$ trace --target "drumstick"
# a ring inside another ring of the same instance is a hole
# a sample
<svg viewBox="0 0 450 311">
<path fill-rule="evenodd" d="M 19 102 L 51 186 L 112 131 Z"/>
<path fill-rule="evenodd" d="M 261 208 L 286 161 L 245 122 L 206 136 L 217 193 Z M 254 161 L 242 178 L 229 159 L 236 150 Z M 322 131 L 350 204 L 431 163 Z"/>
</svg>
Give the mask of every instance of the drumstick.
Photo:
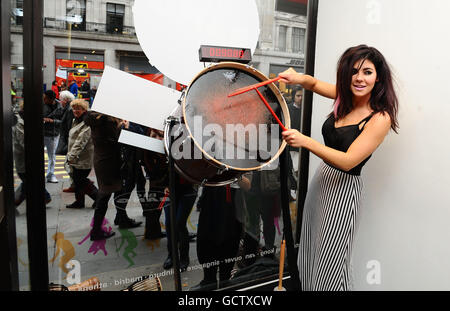
<svg viewBox="0 0 450 311">
<path fill-rule="evenodd" d="M 283 290 L 282 283 L 284 267 L 285 247 L 285 240 L 283 239 L 281 244 L 280 257 L 279 276 L 279 281 L 278 290 L 281 291 Z"/>
<path fill-rule="evenodd" d="M 278 123 L 282 129 L 284 131 L 288 130 L 287 129 L 281 122 L 277 116 L 264 97 L 257 88 L 255 90 L 266 106 L 271 113 L 272 115 Z"/>
<path fill-rule="evenodd" d="M 168 196 L 168 193 L 165 193 L 165 194 L 162 201 L 161 202 L 158 207 L 159 211 L 160 210 L 162 209 L 165 202 Z"/>
<path fill-rule="evenodd" d="M 280 77 L 275 77 L 277 78 L 267 80 L 263 82 L 255 84 L 245 87 L 241 88 L 237 90 L 233 93 L 228 95 L 228 97 L 230 97 L 238 95 L 260 87 L 277 81 L 282 78 Z"/>
</svg>

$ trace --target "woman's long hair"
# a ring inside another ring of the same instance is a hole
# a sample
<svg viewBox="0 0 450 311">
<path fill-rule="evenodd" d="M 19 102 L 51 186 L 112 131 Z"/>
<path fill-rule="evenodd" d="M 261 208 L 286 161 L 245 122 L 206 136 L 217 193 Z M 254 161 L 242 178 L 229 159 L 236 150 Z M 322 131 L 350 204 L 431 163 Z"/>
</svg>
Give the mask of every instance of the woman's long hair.
<svg viewBox="0 0 450 311">
<path fill-rule="evenodd" d="M 370 106 L 375 113 L 379 112 L 386 113 L 390 116 L 391 122 L 391 127 L 397 134 L 398 126 L 397 116 L 398 110 L 398 99 L 394 89 L 392 76 L 390 68 L 383 55 L 376 49 L 363 44 L 346 50 L 339 60 L 337 71 L 337 80 L 336 89 L 337 93 L 334 111 L 334 115 L 337 121 L 352 111 L 353 107 L 352 98 L 353 100 L 353 94 L 350 87 L 352 82 L 352 77 L 354 74 L 354 64 L 361 60 L 369 60 L 374 64 L 377 75 L 377 81 L 371 93 Z"/>
</svg>

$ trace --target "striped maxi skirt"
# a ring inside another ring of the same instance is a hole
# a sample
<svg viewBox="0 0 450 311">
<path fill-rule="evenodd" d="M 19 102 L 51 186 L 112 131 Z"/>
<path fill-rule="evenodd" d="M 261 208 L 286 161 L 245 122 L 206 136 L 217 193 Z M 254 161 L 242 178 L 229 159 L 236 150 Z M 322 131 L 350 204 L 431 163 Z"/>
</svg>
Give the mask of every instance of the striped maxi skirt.
<svg viewBox="0 0 450 311">
<path fill-rule="evenodd" d="M 352 290 L 353 281 L 351 265 L 353 240 L 358 221 L 358 212 L 360 204 L 360 199 L 363 185 L 361 177 L 348 174 L 338 170 L 322 162 L 318 168 L 309 187 L 304 209 L 298 256 L 299 277 L 304 291 L 343 291 Z"/>
</svg>

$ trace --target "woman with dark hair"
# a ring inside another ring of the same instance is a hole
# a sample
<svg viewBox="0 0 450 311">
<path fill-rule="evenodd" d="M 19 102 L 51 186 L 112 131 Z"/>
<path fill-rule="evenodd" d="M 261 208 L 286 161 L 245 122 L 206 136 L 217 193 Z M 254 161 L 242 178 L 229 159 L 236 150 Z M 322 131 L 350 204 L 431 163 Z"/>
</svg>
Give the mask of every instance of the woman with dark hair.
<svg viewBox="0 0 450 311">
<path fill-rule="evenodd" d="M 398 102 L 393 85 L 391 72 L 383 55 L 376 48 L 360 45 L 346 50 L 338 62 L 336 86 L 307 75 L 298 74 L 292 68 L 280 74 L 283 82 L 291 84 L 300 84 L 306 89 L 335 100 L 334 110 L 324 123 L 322 129 L 325 145 L 318 142 L 294 129 L 287 130 L 282 133 L 284 139 L 290 146 L 306 148 L 323 160 L 311 182 L 305 203 L 298 257 L 299 272 L 303 290 L 350 290 L 352 286 L 351 264 L 353 239 L 359 219 L 358 214 L 362 189 L 361 169 L 391 129 L 397 132 L 398 126 L 397 118 Z"/>
</svg>

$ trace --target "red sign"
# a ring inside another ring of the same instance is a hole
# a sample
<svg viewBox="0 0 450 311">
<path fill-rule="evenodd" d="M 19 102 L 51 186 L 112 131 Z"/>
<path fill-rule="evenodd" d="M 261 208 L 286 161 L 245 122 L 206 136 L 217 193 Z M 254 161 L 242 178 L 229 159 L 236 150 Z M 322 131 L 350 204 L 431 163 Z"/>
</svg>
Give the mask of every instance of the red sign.
<svg viewBox="0 0 450 311">
<path fill-rule="evenodd" d="M 100 70 L 104 70 L 104 62 L 92 61 L 83 61 L 60 59 L 55 59 L 55 68 L 56 72 L 59 68 L 63 70 L 67 70 L 67 80 L 59 77 L 54 78 L 60 86 L 62 80 L 66 80 L 66 85 L 71 80 L 75 80 L 78 86 L 81 86 L 82 83 L 90 78 L 90 74 L 85 70 L 93 69 Z M 68 70 L 72 68 L 74 70 Z"/>
</svg>

